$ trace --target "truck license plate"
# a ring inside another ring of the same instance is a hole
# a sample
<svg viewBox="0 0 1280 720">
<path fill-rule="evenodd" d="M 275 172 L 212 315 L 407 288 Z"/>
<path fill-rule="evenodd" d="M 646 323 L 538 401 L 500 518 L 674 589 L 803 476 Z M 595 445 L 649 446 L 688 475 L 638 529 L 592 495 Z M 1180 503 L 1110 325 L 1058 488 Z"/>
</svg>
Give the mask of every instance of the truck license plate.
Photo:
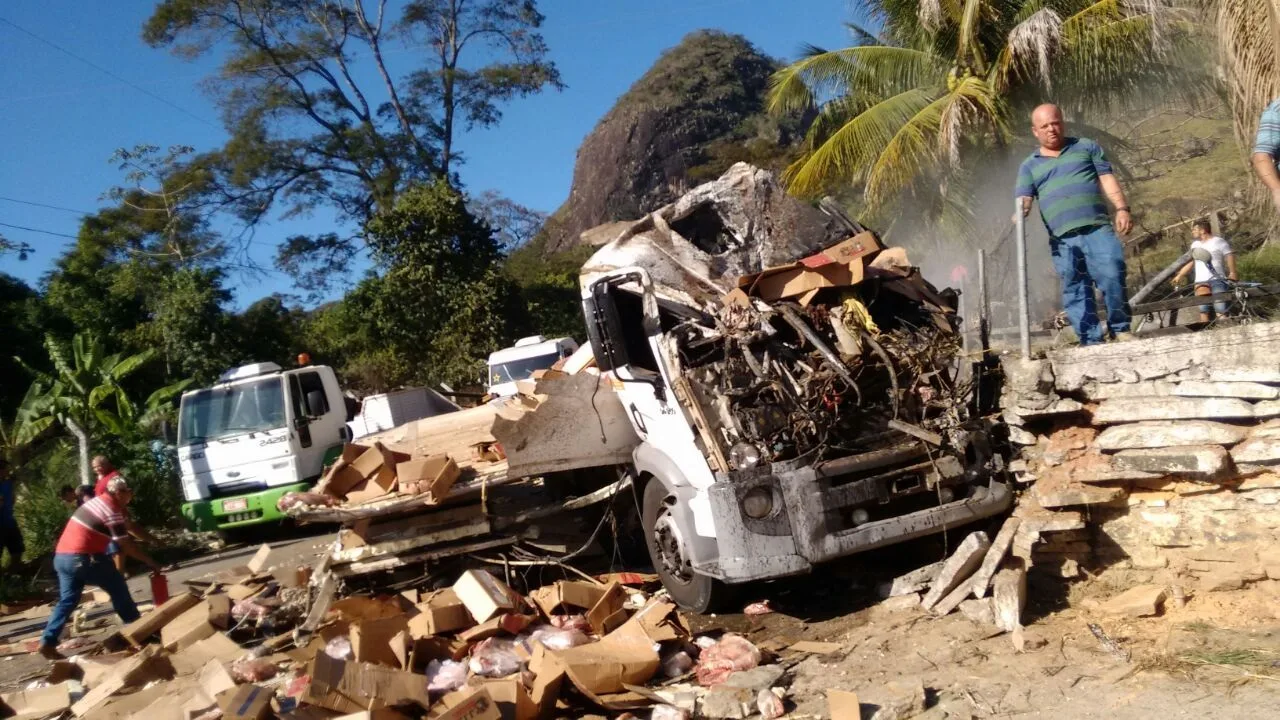
<svg viewBox="0 0 1280 720">
<path fill-rule="evenodd" d="M 246 510 L 248 505 L 246 497 L 223 501 L 222 506 L 223 512 L 233 512 Z"/>
</svg>

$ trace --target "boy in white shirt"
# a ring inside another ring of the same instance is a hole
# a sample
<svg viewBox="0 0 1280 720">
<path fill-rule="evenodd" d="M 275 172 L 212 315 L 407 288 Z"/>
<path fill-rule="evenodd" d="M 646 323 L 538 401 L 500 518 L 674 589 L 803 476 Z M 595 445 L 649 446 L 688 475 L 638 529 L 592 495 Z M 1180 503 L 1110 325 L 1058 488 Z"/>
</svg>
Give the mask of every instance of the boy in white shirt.
<svg viewBox="0 0 1280 720">
<path fill-rule="evenodd" d="M 1203 248 L 1210 253 L 1212 266 L 1218 275 L 1234 282 L 1238 280 L 1236 262 L 1232 248 L 1223 238 L 1213 235 L 1208 220 L 1200 219 L 1193 222 L 1191 249 Z M 1194 270 L 1195 294 L 1201 297 L 1229 291 L 1229 286 L 1224 280 L 1216 278 L 1207 263 L 1193 260 L 1185 265 L 1172 280 L 1175 286 L 1180 284 L 1184 278 Z M 1199 307 L 1201 322 L 1208 322 L 1211 318 L 1210 314 L 1211 308 L 1219 318 L 1225 315 L 1229 307 L 1227 302 L 1216 302 L 1211 306 L 1207 304 Z"/>
</svg>

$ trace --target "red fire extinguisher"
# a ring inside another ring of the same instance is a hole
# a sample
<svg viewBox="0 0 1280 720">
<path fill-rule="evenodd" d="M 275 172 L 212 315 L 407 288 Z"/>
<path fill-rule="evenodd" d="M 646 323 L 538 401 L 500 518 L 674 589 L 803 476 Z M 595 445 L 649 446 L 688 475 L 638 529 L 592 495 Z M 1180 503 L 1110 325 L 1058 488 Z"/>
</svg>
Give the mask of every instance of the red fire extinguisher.
<svg viewBox="0 0 1280 720">
<path fill-rule="evenodd" d="M 166 602 L 169 598 L 169 593 L 167 577 L 164 573 L 158 571 L 151 573 L 150 580 L 151 590 L 154 606 L 158 607 Z"/>
</svg>

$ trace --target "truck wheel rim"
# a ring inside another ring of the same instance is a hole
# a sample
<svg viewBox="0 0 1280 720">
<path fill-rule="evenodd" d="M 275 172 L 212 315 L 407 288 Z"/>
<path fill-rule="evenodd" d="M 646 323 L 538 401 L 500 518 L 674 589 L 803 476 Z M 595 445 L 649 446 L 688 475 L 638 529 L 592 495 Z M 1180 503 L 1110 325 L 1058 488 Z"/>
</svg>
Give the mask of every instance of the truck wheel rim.
<svg viewBox="0 0 1280 720">
<path fill-rule="evenodd" d="M 664 501 L 654 525 L 654 539 L 661 570 L 674 579 L 686 584 L 693 580 L 693 574 L 688 559 L 680 529 L 672 516 L 670 507 L 675 498 L 668 497 Z"/>
</svg>

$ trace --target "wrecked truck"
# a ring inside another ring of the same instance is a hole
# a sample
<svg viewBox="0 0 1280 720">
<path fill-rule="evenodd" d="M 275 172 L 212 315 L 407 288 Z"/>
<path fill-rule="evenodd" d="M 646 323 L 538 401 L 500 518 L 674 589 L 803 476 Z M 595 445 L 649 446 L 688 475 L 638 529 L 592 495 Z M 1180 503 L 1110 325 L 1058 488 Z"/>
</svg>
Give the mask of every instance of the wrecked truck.
<svg viewBox="0 0 1280 720">
<path fill-rule="evenodd" d="M 622 545 L 631 531 L 641 534 L 651 562 L 674 600 L 692 611 L 707 612 L 733 584 L 807 573 L 820 563 L 953 528 L 1004 512 L 1012 502 L 1001 459 L 992 449 L 990 428 L 970 403 L 975 376 L 963 374 L 955 294 L 927 284 L 899 248 L 882 248 L 877 237 L 833 207 L 816 208 L 787 196 L 768 172 L 741 164 L 642 219 L 583 234 L 609 237 L 582 267 L 579 282 L 590 345 L 537 379 L 520 382 L 512 398 L 389 430 L 343 452 L 373 461 L 355 476 L 335 464 L 323 485 L 346 503 L 328 507 L 296 506 L 289 514 L 304 520 L 344 522 L 328 568 L 339 578 L 459 557 L 505 548 L 532 564 L 538 533 L 571 524 L 549 519 L 607 504 L 592 539 L 619 508 L 634 508 L 637 517 L 611 525 Z M 456 467 L 438 491 L 422 495 L 418 467 Z M 336 493 L 334 479 L 345 475 L 354 483 Z M 582 551 L 543 560 L 563 565 Z M 575 498 L 550 492 L 568 486 Z"/>
<path fill-rule="evenodd" d="M 644 534 L 652 562 L 675 601 L 698 612 L 711 608 L 724 585 L 805 573 L 821 562 L 931 534 L 1000 513 L 1012 503 L 986 424 L 967 415 L 969 383 L 959 380 L 960 340 L 954 293 L 939 293 L 908 265 L 901 250 L 881 250 L 877 238 L 835 209 L 825 213 L 786 196 L 768 172 L 739 163 L 721 177 L 622 230 L 587 261 L 581 272 L 583 306 L 596 365 L 611 382 L 640 440 L 632 458 Z"/>
</svg>

